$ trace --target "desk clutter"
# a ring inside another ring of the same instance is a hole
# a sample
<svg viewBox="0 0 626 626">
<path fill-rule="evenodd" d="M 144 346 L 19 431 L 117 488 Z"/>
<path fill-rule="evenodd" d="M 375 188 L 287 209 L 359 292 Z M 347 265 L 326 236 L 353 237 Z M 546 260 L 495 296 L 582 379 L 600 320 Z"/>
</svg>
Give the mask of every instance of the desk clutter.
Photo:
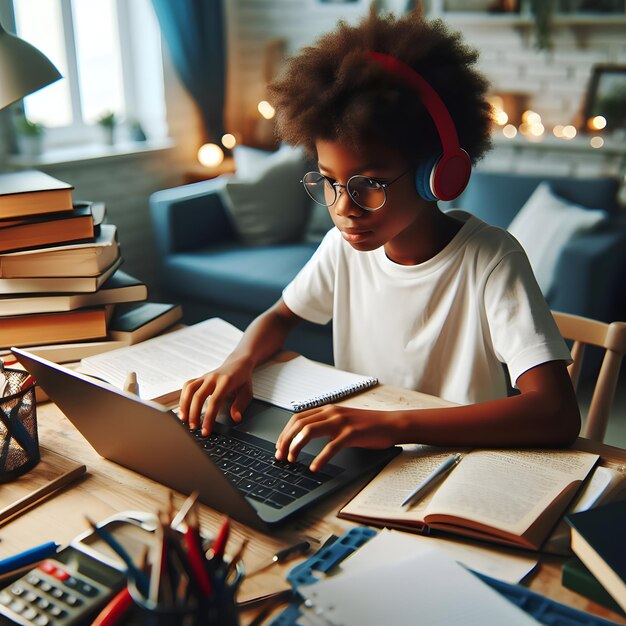
<svg viewBox="0 0 626 626">
<path fill-rule="evenodd" d="M 196 495 L 192 494 L 175 513 L 172 498 L 167 511 L 154 514 L 135 512 L 120 513 L 97 524 L 87 518 L 90 529 L 78 536 L 67 546 L 57 551 L 58 545 L 50 542 L 0 562 L 0 574 L 12 567 L 22 567 L 30 562 L 32 568 L 0 591 L 0 615 L 19 623 L 35 626 L 65 626 L 87 624 L 106 626 L 114 624 L 237 626 L 239 622 L 235 598 L 244 574 L 242 557 L 248 541 L 236 547 L 232 554 L 227 552 L 231 521 L 225 517 L 216 536 L 207 539 L 201 534 L 195 507 Z"/>
<path fill-rule="evenodd" d="M 136 304 L 148 298 L 147 285 L 119 269 L 123 262 L 116 225 L 106 223 L 106 208 L 104 203 L 74 200 L 72 186 L 40 171 L 28 170 L 0 174 L 0 356 L 8 354 L 10 346 L 28 347 L 55 362 L 77 361 L 86 356 L 132 343 L 154 335 L 177 322 L 183 316 L 179 306 L 160 303 Z"/>
</svg>

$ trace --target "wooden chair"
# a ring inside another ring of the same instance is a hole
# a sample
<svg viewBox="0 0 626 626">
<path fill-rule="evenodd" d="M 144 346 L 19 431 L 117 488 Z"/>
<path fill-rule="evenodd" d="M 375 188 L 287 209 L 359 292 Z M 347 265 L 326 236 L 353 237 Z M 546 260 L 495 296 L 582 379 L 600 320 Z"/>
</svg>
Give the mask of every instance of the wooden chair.
<svg viewBox="0 0 626 626">
<path fill-rule="evenodd" d="M 575 390 L 577 388 L 586 344 L 606 349 L 598 374 L 582 436 L 592 440 L 602 442 L 605 435 L 618 380 L 621 362 L 626 350 L 626 322 L 606 323 L 574 315 L 553 311 L 553 315 L 563 339 L 574 341 L 571 350 L 573 362 L 568 369 Z"/>
</svg>

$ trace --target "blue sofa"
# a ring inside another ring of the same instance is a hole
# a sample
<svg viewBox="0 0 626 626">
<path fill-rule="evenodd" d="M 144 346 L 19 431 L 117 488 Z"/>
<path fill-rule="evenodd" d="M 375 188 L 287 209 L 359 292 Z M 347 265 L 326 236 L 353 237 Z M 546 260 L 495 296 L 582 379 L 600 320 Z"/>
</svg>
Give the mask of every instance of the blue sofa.
<svg viewBox="0 0 626 626">
<path fill-rule="evenodd" d="M 224 178 L 211 180 L 157 192 L 150 197 L 150 208 L 158 249 L 160 286 L 163 297 L 183 304 L 186 322 L 191 323 L 213 316 L 219 316 L 242 328 L 279 298 L 284 287 L 312 255 L 318 243 L 302 240 L 274 246 L 252 247 L 242 245 L 229 218 L 224 201 Z M 626 218 L 620 216 L 616 198 L 619 183 L 613 178 L 579 179 L 491 173 L 476 171 L 463 195 L 454 204 L 493 224 L 506 228 L 540 182 L 547 179 L 555 194 L 578 204 L 606 210 L 611 218 L 591 232 L 575 237 L 565 247 L 557 263 L 555 287 L 547 301 L 553 309 L 608 321 L 626 318 Z M 287 347 L 324 362 L 332 362 L 331 326 L 303 324 L 290 339 Z"/>
</svg>

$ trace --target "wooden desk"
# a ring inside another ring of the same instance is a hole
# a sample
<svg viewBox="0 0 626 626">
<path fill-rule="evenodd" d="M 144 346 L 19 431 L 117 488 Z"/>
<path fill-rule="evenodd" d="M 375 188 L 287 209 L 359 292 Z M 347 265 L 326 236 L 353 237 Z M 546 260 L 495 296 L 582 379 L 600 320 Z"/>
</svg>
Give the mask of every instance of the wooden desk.
<svg viewBox="0 0 626 626">
<path fill-rule="evenodd" d="M 83 479 L 56 496 L 0 527 L 0 559 L 48 540 L 66 543 L 88 528 L 83 515 L 88 514 L 92 519 L 100 520 L 123 510 L 154 510 L 166 508 L 169 489 L 151 480 L 100 457 L 52 403 L 38 406 L 39 436 L 44 460 L 49 449 L 87 465 L 88 471 Z M 320 541 L 331 533 L 341 534 L 354 524 L 336 518 L 336 511 L 365 483 L 364 479 L 323 502 L 285 527 L 267 536 L 234 522 L 229 544 L 237 547 L 245 536 L 252 538 L 244 559 L 246 567 L 250 571 L 267 562 L 275 551 L 306 535 Z M 626 625 L 626 619 L 563 587 L 560 582 L 562 559 L 551 557 L 543 560 L 529 584 L 531 589 L 571 606 Z M 379 386 L 343 402 L 354 406 L 380 408 L 444 406 L 447 402 L 427 395 L 391 387 Z M 241 591 L 245 596 L 260 595 L 274 589 L 284 588 L 284 573 L 294 566 L 293 562 L 284 566 L 272 568 L 245 581 Z M 36 468 L 11 484 L 11 489 L 0 488 L 0 507 L 15 499 L 15 489 L 23 489 L 26 494 L 41 477 L 41 470 Z M 623 464 L 626 460 L 626 451 L 580 439 L 578 447 L 601 454 L 604 462 Z M 203 533 L 214 534 L 222 521 L 221 514 L 202 505 L 201 518 Z M 177 494 L 177 504 L 181 503 L 185 494 Z M 241 619 L 246 624 L 247 615 Z"/>
</svg>

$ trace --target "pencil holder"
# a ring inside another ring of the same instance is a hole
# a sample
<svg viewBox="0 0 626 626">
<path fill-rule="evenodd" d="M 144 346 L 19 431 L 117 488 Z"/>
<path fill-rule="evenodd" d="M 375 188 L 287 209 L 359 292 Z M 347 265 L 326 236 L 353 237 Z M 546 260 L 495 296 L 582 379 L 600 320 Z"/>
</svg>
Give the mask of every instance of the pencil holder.
<svg viewBox="0 0 626 626">
<path fill-rule="evenodd" d="M 170 605 L 162 603 L 157 603 L 145 597 L 137 587 L 134 580 L 129 579 L 128 589 L 136 607 L 136 621 L 131 622 L 147 626 L 239 626 L 239 620 L 236 599 L 237 590 L 244 576 L 243 564 L 238 563 L 234 573 L 218 587 L 211 596 L 200 600 L 194 595 L 190 595 L 188 600 L 182 605 Z"/>
<path fill-rule="evenodd" d="M 33 468 L 40 461 L 36 416 L 35 384 L 28 372 L 12 369 L 5 369 L 0 359 L 0 482 L 8 482 Z"/>
</svg>

